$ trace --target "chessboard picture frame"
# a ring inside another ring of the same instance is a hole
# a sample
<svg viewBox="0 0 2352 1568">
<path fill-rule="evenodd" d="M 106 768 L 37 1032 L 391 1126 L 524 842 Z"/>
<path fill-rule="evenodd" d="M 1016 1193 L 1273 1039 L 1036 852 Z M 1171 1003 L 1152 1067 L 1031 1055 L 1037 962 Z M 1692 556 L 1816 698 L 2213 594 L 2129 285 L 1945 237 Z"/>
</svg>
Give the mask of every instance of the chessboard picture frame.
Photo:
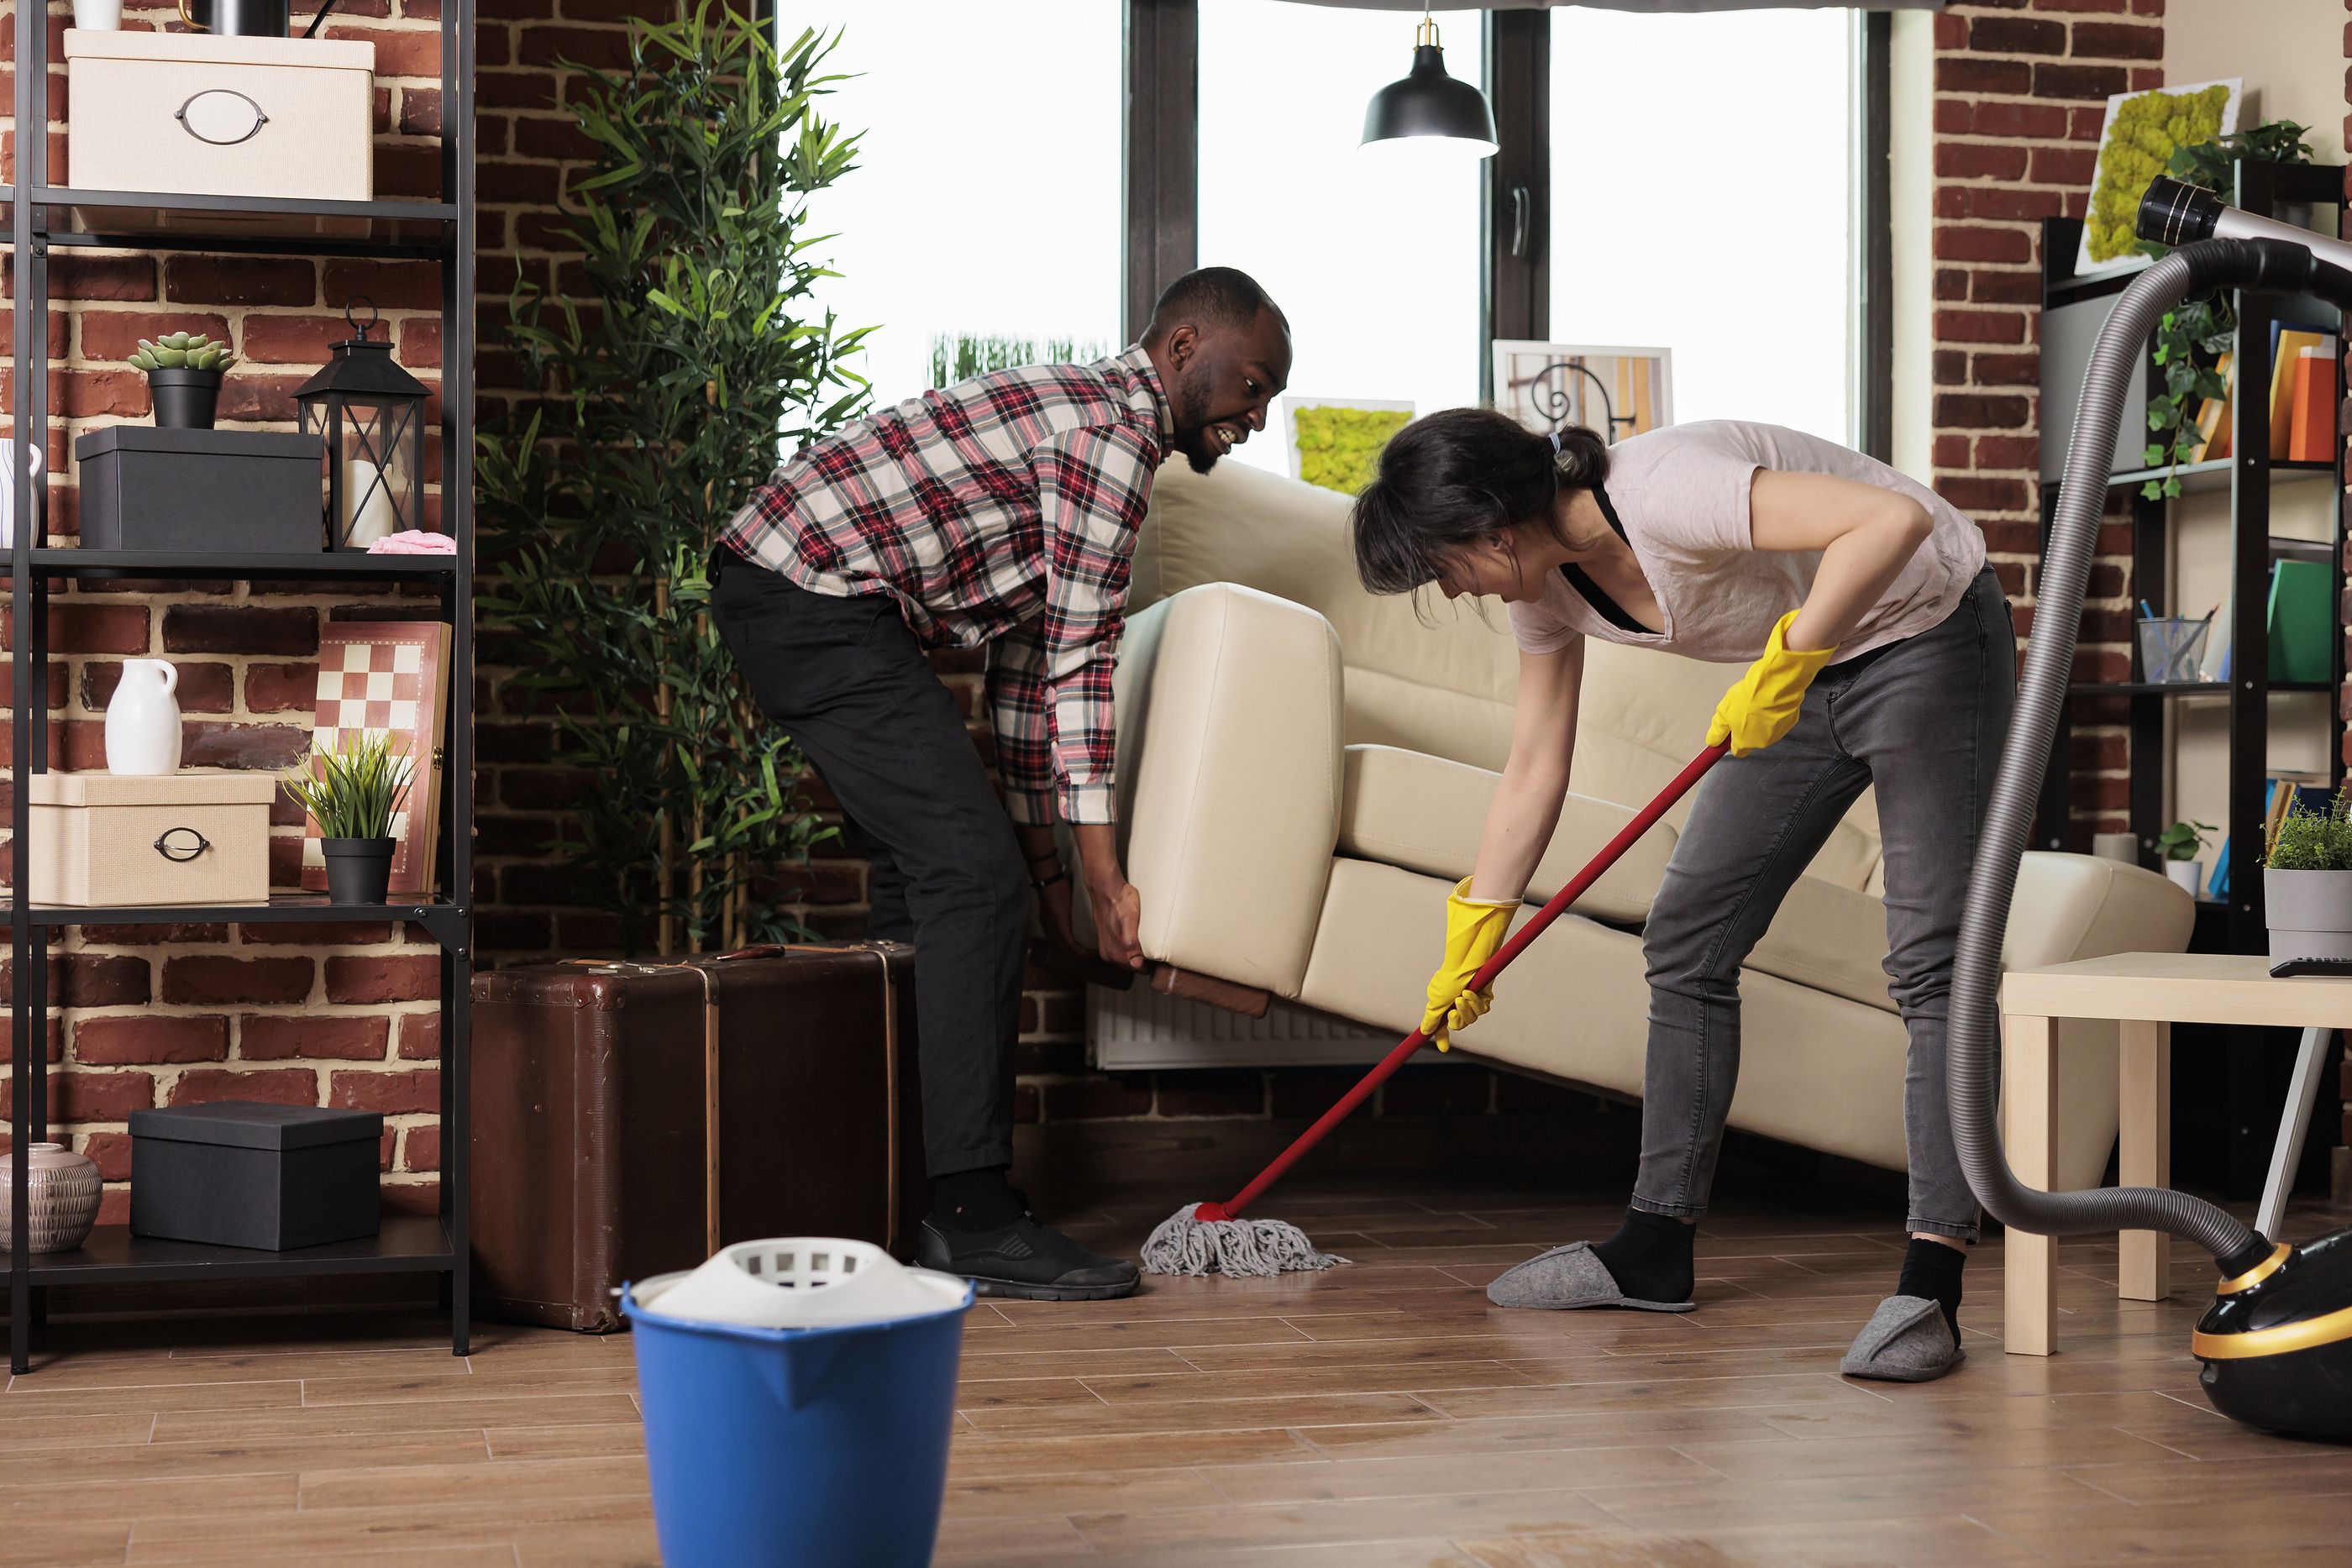
<svg viewBox="0 0 2352 1568">
<path fill-rule="evenodd" d="M 312 733 L 314 751 L 334 751 L 346 736 L 365 732 L 389 733 L 394 752 L 410 758 L 411 778 L 404 800 L 393 823 L 395 845 L 389 886 L 391 894 L 429 898 L 436 892 L 442 764 L 452 627 L 440 621 L 360 622 L 330 621 L 321 627 Z M 326 871 L 318 824 L 306 821 L 301 861 L 301 886 L 310 891 L 326 888 Z"/>
</svg>

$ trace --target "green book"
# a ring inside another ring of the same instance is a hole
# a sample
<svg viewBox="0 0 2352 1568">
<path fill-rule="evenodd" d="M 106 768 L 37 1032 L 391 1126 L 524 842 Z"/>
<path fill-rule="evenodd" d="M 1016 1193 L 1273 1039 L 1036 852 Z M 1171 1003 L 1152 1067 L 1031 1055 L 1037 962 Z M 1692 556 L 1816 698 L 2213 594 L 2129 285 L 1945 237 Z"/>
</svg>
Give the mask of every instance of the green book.
<svg viewBox="0 0 2352 1568">
<path fill-rule="evenodd" d="M 2325 562 L 2282 559 L 2276 563 L 2271 584 L 2267 612 L 2270 680 L 2326 683 L 2331 674 L 2331 638 L 2335 633 L 2330 570 Z"/>
</svg>

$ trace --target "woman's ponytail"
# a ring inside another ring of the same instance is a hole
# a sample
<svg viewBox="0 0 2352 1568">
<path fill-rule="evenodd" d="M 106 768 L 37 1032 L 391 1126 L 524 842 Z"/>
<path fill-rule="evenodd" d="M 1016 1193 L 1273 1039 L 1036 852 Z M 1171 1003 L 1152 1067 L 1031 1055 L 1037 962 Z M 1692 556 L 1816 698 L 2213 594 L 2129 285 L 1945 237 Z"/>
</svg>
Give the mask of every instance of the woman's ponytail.
<svg viewBox="0 0 2352 1568">
<path fill-rule="evenodd" d="M 1598 434 L 1578 425 L 1549 435 L 1533 433 L 1503 413 L 1488 408 L 1461 408 L 1436 412 L 1407 423 L 1382 449 L 1376 476 L 1358 497 L 1350 523 L 1358 573 L 1368 591 L 1385 594 L 1411 592 L 1438 579 L 1445 554 L 1522 523 L 1550 520 L 1555 497 L 1561 486 L 1590 488 L 1602 482 L 1609 467 L 1608 449 Z"/>
</svg>

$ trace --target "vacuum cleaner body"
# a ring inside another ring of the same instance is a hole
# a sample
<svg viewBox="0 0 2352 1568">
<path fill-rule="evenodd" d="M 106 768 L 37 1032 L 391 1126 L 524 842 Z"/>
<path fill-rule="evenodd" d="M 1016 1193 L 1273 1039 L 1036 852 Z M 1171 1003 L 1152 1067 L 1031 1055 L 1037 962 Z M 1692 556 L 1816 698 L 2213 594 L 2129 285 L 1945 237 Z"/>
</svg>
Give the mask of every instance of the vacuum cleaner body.
<svg viewBox="0 0 2352 1568">
<path fill-rule="evenodd" d="M 2220 1282 L 2215 1303 L 2202 1317 L 2192 1337 L 2192 1353 L 2203 1363 L 2200 1382 L 2217 1410 L 2249 1425 L 2298 1436 L 2352 1441 L 2352 1228 L 2297 1246 L 2279 1245 L 2270 1259 L 2244 1275 Z"/>
</svg>

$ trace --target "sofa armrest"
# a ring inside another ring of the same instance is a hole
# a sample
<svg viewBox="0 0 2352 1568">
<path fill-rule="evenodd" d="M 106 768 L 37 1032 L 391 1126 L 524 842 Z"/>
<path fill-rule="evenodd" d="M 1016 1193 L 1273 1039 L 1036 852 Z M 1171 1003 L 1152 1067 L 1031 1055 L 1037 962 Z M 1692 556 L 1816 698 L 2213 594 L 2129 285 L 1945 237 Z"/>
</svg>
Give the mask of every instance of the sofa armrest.
<svg viewBox="0 0 2352 1568">
<path fill-rule="evenodd" d="M 2031 968 L 2126 952 L 2185 952 L 2194 923 L 2194 900 L 2168 878 L 2125 862 L 2077 854 L 2029 851 L 2022 857 L 2003 941 L 2004 968 Z"/>
<path fill-rule="evenodd" d="M 1120 810 L 1128 875 L 1140 894 L 1142 947 L 1155 960 L 1289 997 L 1297 996 L 1314 942 L 1336 841 L 1340 796 L 1342 674 L 1336 632 L 1318 612 L 1244 586 L 1213 582 L 1191 588 L 1139 613 L 1129 622 L 1115 680 Z"/>
</svg>

